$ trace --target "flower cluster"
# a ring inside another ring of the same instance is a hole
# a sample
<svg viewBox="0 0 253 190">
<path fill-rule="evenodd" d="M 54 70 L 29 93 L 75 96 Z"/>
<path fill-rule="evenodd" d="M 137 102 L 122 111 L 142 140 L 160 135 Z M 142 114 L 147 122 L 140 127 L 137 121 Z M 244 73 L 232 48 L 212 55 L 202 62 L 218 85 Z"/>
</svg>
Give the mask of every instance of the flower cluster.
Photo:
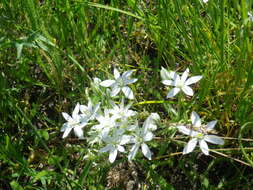
<svg viewBox="0 0 253 190">
<path fill-rule="evenodd" d="M 212 131 L 217 122 L 218 121 L 212 121 L 207 124 L 208 125 L 203 125 L 201 124 L 201 120 L 199 116 L 196 112 L 193 111 L 191 115 L 192 127 L 191 125 L 190 129 L 183 125 L 181 125 L 177 126 L 177 129 L 182 133 L 191 137 L 191 139 L 184 148 L 183 153 L 183 154 L 187 154 L 193 151 L 197 144 L 198 142 L 202 152 L 206 155 L 209 155 L 209 150 L 208 146 L 206 142 L 210 142 L 208 143 L 223 145 L 224 143 L 223 139 L 215 135 L 208 135 L 208 133 Z M 189 69 L 187 68 L 183 73 L 181 77 L 175 72 L 173 71 L 168 71 L 164 68 L 163 67 L 160 73 L 162 78 L 162 84 L 170 86 L 174 86 L 174 88 L 170 90 L 168 94 L 167 93 L 167 98 L 171 98 L 173 97 L 181 91 L 182 91 L 187 95 L 192 97 L 194 93 L 192 89 L 192 88 L 188 86 L 197 82 L 203 78 L 199 75 L 188 78 L 189 73 Z"/>
<path fill-rule="evenodd" d="M 73 129 L 76 136 L 80 139 L 84 139 L 83 130 L 84 126 L 89 126 L 86 138 L 91 146 L 95 145 L 102 146 L 98 151 L 99 153 L 109 152 L 109 160 L 112 164 L 114 162 L 119 152 L 124 153 L 128 152 L 128 159 L 130 160 L 134 159 L 140 147 L 142 152 L 145 157 L 151 160 L 152 153 L 146 143 L 152 140 L 154 136 L 153 131 L 157 129 L 156 122 L 160 119 L 159 115 L 155 113 L 151 113 L 149 117 L 143 122 L 143 126 L 140 126 L 137 117 L 137 112 L 130 109 L 131 104 L 125 105 L 125 101 L 122 97 L 120 104 L 117 104 L 111 100 L 109 106 L 104 106 L 103 109 L 100 102 L 94 106 L 90 100 L 87 106 L 77 103 L 71 116 L 64 112 L 62 114 L 66 121 L 61 129 L 63 133 L 63 138 L 66 138 Z M 130 76 L 134 71 L 126 71 L 121 75 L 115 67 L 114 72 L 114 80 L 106 80 L 101 82 L 101 80 L 97 78 L 94 79 L 94 84 L 111 88 L 110 93 L 110 98 L 118 95 L 121 90 L 127 99 L 134 99 L 133 93 L 128 85 L 137 81 L 137 79 L 131 79 Z"/>
<path fill-rule="evenodd" d="M 119 153 L 127 153 L 128 160 L 131 160 L 135 158 L 139 149 L 147 159 L 151 160 L 152 156 L 152 153 L 147 143 L 153 139 L 154 139 L 154 131 L 157 130 L 157 122 L 161 119 L 157 113 L 151 113 L 144 122 L 140 123 L 138 120 L 138 112 L 131 110 L 131 103 L 125 104 L 125 98 L 129 100 L 134 100 L 134 94 L 129 85 L 134 83 L 138 80 L 134 78 L 130 78 L 133 72 L 132 70 L 121 73 L 115 68 L 113 69 L 114 79 L 110 79 L 102 81 L 96 77 L 92 83 L 93 87 L 99 90 L 100 86 L 108 88 L 109 93 L 104 93 L 108 101 L 102 101 L 103 103 L 93 104 L 91 100 L 88 101 L 88 106 L 77 103 L 73 111 L 71 116 L 64 112 L 62 114 L 66 121 L 61 128 L 61 132 L 63 132 L 63 138 L 67 137 L 73 129 L 75 135 L 80 139 L 87 139 L 88 143 L 92 148 L 96 147 L 97 152 L 102 153 L 109 152 L 109 160 L 112 164 L 116 159 Z M 212 131 L 217 121 L 212 121 L 202 126 L 199 115 L 193 111 L 191 115 L 192 124 L 190 128 L 185 125 L 180 125 L 176 127 L 180 132 L 191 137 L 191 139 L 184 148 L 183 155 L 192 152 L 198 143 L 202 152 L 207 156 L 209 153 L 207 142 L 221 145 L 225 143 L 220 137 L 213 135 L 208 135 L 208 133 Z M 167 93 L 167 98 L 174 98 L 180 91 L 189 96 L 193 96 L 194 92 L 190 85 L 196 83 L 203 77 L 199 75 L 197 76 L 189 77 L 189 68 L 186 69 L 181 76 L 174 71 L 169 71 L 162 67 L 161 72 L 162 83 L 165 85 L 174 87 Z M 123 92 L 124 97 L 121 96 L 121 103 L 116 103 L 112 98 L 119 98 L 120 92 Z M 83 127 L 87 128 L 87 135 L 84 136 Z"/>
</svg>

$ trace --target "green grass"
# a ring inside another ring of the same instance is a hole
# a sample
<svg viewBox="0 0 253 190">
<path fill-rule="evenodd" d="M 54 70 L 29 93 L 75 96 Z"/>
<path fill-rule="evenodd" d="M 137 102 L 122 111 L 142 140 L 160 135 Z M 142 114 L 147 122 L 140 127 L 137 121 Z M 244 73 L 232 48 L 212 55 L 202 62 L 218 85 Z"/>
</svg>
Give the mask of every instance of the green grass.
<svg viewBox="0 0 253 190">
<path fill-rule="evenodd" d="M 248 19 L 247 12 L 252 10 L 253 2 L 249 0 L 210 0 L 206 5 L 198 0 L 119 1 L 115 0 L 106 1 L 66 0 L 43 1 L 26 0 L 1 0 L 0 5 L 0 137 L 0 189 L 106 189 L 108 171 L 121 162 L 127 162 L 124 159 L 111 165 L 107 162 L 107 157 L 101 158 L 94 157 L 91 162 L 83 158 L 87 153 L 87 143 L 73 138 L 61 139 L 60 129 L 64 121 L 60 112 L 71 112 L 76 102 L 87 104 L 87 86 L 92 99 L 97 99 L 89 85 L 93 77 L 107 79 L 111 74 L 112 68 L 116 66 L 122 70 L 134 69 L 138 82 L 133 87 L 136 97 L 133 108 L 141 113 L 145 119 L 147 112 L 158 112 L 161 117 L 160 130 L 155 134 L 163 139 L 150 145 L 155 154 L 152 162 L 141 158 L 134 161 L 140 168 L 140 175 L 143 180 L 142 189 L 154 189 L 157 184 L 162 189 L 232 189 L 249 189 L 253 186 L 252 175 L 253 153 L 244 147 L 253 147 L 253 142 L 241 139 L 252 139 L 253 105 L 253 56 L 252 52 L 253 22 Z M 216 150 L 224 155 L 212 153 L 213 157 L 205 157 L 197 151 L 189 155 L 170 155 L 171 153 L 180 152 L 183 148 L 182 143 L 171 141 L 169 137 L 174 135 L 170 128 L 170 123 L 178 122 L 188 118 L 193 109 L 207 121 L 218 119 L 217 130 L 221 136 L 235 138 L 226 140 L 225 151 Z M 183 119 L 177 117 L 171 112 L 174 102 L 165 98 L 167 91 L 161 82 L 160 73 L 161 66 L 182 72 L 188 67 L 193 75 L 204 75 L 195 91 L 197 95 L 183 103 Z M 234 158 L 246 162 L 241 164 Z"/>
</svg>

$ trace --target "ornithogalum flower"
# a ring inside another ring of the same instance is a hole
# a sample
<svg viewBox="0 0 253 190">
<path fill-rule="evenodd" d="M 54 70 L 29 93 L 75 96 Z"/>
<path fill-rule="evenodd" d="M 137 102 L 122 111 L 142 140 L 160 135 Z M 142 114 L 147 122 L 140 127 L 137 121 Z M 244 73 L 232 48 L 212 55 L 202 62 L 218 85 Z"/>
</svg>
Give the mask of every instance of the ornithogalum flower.
<svg viewBox="0 0 253 190">
<path fill-rule="evenodd" d="M 185 126 L 177 126 L 178 130 L 182 133 L 191 137 L 191 139 L 184 148 L 183 150 L 183 154 L 187 154 L 193 151 L 198 143 L 202 152 L 206 155 L 209 155 L 209 149 L 207 143 L 208 142 L 214 144 L 224 145 L 224 142 L 222 138 L 215 135 L 208 135 L 208 132 L 211 132 L 216 124 L 218 122 L 216 121 L 212 121 L 208 123 L 206 124 L 208 125 L 203 125 L 201 124 L 201 120 L 199 116 L 196 112 L 192 112 L 191 117 L 192 124 L 192 128 L 190 129 Z"/>
<path fill-rule="evenodd" d="M 127 85 L 131 84 L 137 81 L 137 79 L 131 79 L 130 77 L 133 72 L 133 70 L 130 70 L 125 72 L 121 75 L 117 69 L 115 67 L 114 70 L 114 80 L 106 80 L 101 82 L 100 85 L 106 87 L 111 87 L 111 96 L 113 97 L 117 95 L 121 90 L 128 99 L 133 99 L 134 97 L 134 95 L 131 89 Z"/>
<path fill-rule="evenodd" d="M 165 75 L 166 73 L 163 67 L 163 72 L 161 71 L 162 78 L 163 78 L 162 82 L 164 85 L 173 86 L 175 87 L 168 92 L 167 97 L 167 98 L 171 98 L 178 94 L 181 91 L 183 91 L 186 95 L 193 96 L 194 93 L 192 88 L 189 85 L 193 84 L 199 81 L 202 77 L 203 76 L 195 76 L 188 78 L 189 73 L 189 69 L 187 68 L 184 72 L 181 77 L 175 72 L 168 72 L 167 70 L 167 75 Z M 167 77 L 167 79 L 163 79 L 166 77 Z"/>
<path fill-rule="evenodd" d="M 129 117 L 136 115 L 136 112 L 132 110 L 128 109 L 131 107 L 131 104 L 129 104 L 125 106 L 124 104 L 124 100 L 123 98 L 120 104 L 121 105 L 117 105 L 113 102 L 111 102 L 112 107 L 113 108 L 108 111 L 115 117 L 115 118 L 123 120 L 128 118 Z"/>
<path fill-rule="evenodd" d="M 152 140 L 154 136 L 152 132 L 150 131 L 156 130 L 157 126 L 156 128 L 155 121 L 156 121 L 159 119 L 160 119 L 158 114 L 154 113 L 152 113 L 145 121 L 142 128 L 139 128 L 137 125 L 134 131 L 134 137 L 132 141 L 134 144 L 131 149 L 129 153 L 128 158 L 130 160 L 134 159 L 140 147 L 144 156 L 150 160 L 151 160 L 152 153 L 146 143 L 147 142 Z"/>
<path fill-rule="evenodd" d="M 251 12 L 249 12 L 247 13 L 249 21 L 253 21 L 253 16 Z"/>
<path fill-rule="evenodd" d="M 63 116 L 67 122 L 63 124 L 62 129 L 61 127 L 61 132 L 65 132 L 64 133 L 62 138 L 66 138 L 68 136 L 72 129 L 73 129 L 75 134 L 78 138 L 83 139 L 83 133 L 82 129 L 87 123 L 87 121 L 80 116 L 79 113 L 80 107 L 79 103 L 77 103 L 72 114 L 72 117 L 68 114 L 64 112 L 62 114 Z"/>
<path fill-rule="evenodd" d="M 128 135 L 123 135 L 124 131 L 119 129 L 120 130 L 115 130 L 112 135 L 113 136 L 107 135 L 105 135 L 102 139 L 106 144 L 106 146 L 98 151 L 101 152 L 109 152 L 109 160 L 112 164 L 114 162 L 117 156 L 118 151 L 121 152 L 125 152 L 125 147 L 124 149 L 123 145 L 128 143 L 130 142 L 132 137 Z"/>
<path fill-rule="evenodd" d="M 94 106 L 93 105 L 91 101 L 89 99 L 87 107 L 86 105 L 80 105 L 80 112 L 82 113 L 81 116 L 84 119 L 82 120 L 87 120 L 87 122 L 90 120 L 92 120 L 96 118 L 98 110 L 99 110 L 100 104 L 101 103 L 99 103 Z"/>
<path fill-rule="evenodd" d="M 109 131 L 117 126 L 116 119 L 115 117 L 111 116 L 110 112 L 107 108 L 106 110 L 105 108 L 103 116 L 102 114 L 97 115 L 96 118 L 98 120 L 99 124 L 95 125 L 90 129 L 95 130 L 101 133 L 102 135 L 102 133 L 106 134 L 110 132 Z"/>
</svg>

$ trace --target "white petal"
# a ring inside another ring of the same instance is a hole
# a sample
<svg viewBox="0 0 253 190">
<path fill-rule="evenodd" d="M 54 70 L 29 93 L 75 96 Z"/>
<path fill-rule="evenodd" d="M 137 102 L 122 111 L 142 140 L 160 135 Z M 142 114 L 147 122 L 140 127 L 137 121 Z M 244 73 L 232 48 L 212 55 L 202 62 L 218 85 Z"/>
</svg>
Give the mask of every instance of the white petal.
<svg viewBox="0 0 253 190">
<path fill-rule="evenodd" d="M 103 129 L 103 126 L 99 124 L 97 125 L 95 125 L 90 128 L 93 130 L 99 130 Z"/>
<path fill-rule="evenodd" d="M 93 80 L 93 81 L 97 86 L 101 81 L 102 80 L 96 77 L 94 77 Z"/>
<path fill-rule="evenodd" d="M 194 111 L 191 113 L 191 118 L 192 124 L 194 127 L 198 127 L 198 129 L 201 125 L 201 120 L 198 114 Z"/>
<path fill-rule="evenodd" d="M 189 96 L 193 96 L 194 93 L 191 87 L 184 85 L 182 88 L 182 90 L 185 94 Z"/>
<path fill-rule="evenodd" d="M 143 136 L 144 141 L 148 141 L 152 140 L 154 136 L 152 132 L 147 132 L 144 136 L 144 138 Z"/>
<path fill-rule="evenodd" d="M 134 145 L 133 146 L 130 151 L 128 156 L 128 160 L 131 160 L 135 158 L 133 157 L 135 157 L 140 146 L 140 144 L 138 143 Z"/>
<path fill-rule="evenodd" d="M 86 114 L 89 110 L 87 106 L 83 105 L 80 105 L 80 109 L 81 113 L 82 113 Z"/>
<path fill-rule="evenodd" d="M 65 120 L 69 121 L 72 120 L 72 117 L 68 114 L 64 112 L 62 112 L 62 114 Z"/>
<path fill-rule="evenodd" d="M 154 120 L 156 121 L 160 120 L 160 116 L 156 113 L 151 113 L 149 117 L 150 117 Z"/>
<path fill-rule="evenodd" d="M 217 122 L 217 120 L 213 120 L 215 121 L 208 122 L 206 127 L 207 131 L 209 131 L 213 130 L 213 129 L 215 126 Z"/>
<path fill-rule="evenodd" d="M 144 127 L 145 129 L 146 127 L 146 130 L 154 131 L 157 130 L 157 125 L 150 123 L 149 124 L 143 123 L 145 124 Z"/>
<path fill-rule="evenodd" d="M 178 94 L 178 92 L 181 90 L 178 88 L 174 88 L 172 89 L 171 89 L 167 95 L 167 98 L 171 98 Z"/>
<path fill-rule="evenodd" d="M 126 86 L 122 88 L 122 90 L 125 96 L 129 99 L 134 99 L 134 96 L 132 90 L 128 87 Z"/>
<path fill-rule="evenodd" d="M 189 129 L 184 126 L 177 126 L 178 130 L 182 133 L 189 136 L 193 137 L 198 135 L 198 132 L 197 132 L 193 130 L 191 130 Z"/>
<path fill-rule="evenodd" d="M 76 105 L 72 114 L 72 117 L 73 119 L 76 118 L 77 114 L 78 115 L 80 109 L 80 105 L 78 102 L 77 105 Z"/>
<path fill-rule="evenodd" d="M 126 79 L 124 82 L 125 85 L 131 84 L 136 82 L 138 79 L 134 78 L 132 79 Z"/>
<path fill-rule="evenodd" d="M 174 85 L 177 86 L 179 84 L 181 84 L 181 79 L 179 75 L 177 74 L 175 74 L 173 79 L 174 81 Z"/>
<path fill-rule="evenodd" d="M 128 70 L 130 71 L 126 71 L 122 74 L 122 78 L 129 78 L 130 76 L 134 71 L 132 70 Z"/>
<path fill-rule="evenodd" d="M 110 151 L 109 158 L 110 163 L 113 163 L 115 160 L 117 156 L 117 149 L 114 149 Z"/>
<path fill-rule="evenodd" d="M 125 148 L 123 146 L 119 145 L 117 145 L 117 150 L 121 152 L 125 152 Z"/>
<path fill-rule="evenodd" d="M 181 77 L 181 82 L 184 83 L 185 83 L 186 80 L 189 74 L 189 69 L 187 68 L 184 72 Z"/>
<path fill-rule="evenodd" d="M 133 137 L 129 135 L 123 135 L 121 138 L 120 145 L 123 145 L 128 143 L 131 142 Z"/>
<path fill-rule="evenodd" d="M 107 80 L 103 81 L 99 84 L 104 87 L 108 87 L 112 86 L 115 82 L 115 80 Z"/>
<path fill-rule="evenodd" d="M 204 140 L 213 144 L 217 144 L 222 145 L 224 144 L 224 140 L 222 138 L 215 135 L 205 135 Z"/>
<path fill-rule="evenodd" d="M 90 99 L 88 102 L 87 108 L 90 112 L 92 109 L 93 105 Z"/>
<path fill-rule="evenodd" d="M 199 141 L 200 148 L 202 152 L 206 155 L 209 155 L 209 149 L 207 144 L 204 139 L 203 139 Z"/>
<path fill-rule="evenodd" d="M 152 153 L 151 152 L 148 146 L 144 143 L 142 143 L 141 146 L 142 152 L 144 156 L 150 160 L 151 160 Z"/>
<path fill-rule="evenodd" d="M 60 130 L 62 132 L 63 132 L 69 127 L 68 123 L 64 123 Z"/>
<path fill-rule="evenodd" d="M 67 128 L 66 128 L 62 137 L 62 138 L 66 138 L 69 134 L 72 129 L 71 127 Z"/>
<path fill-rule="evenodd" d="M 174 81 L 170 80 L 164 80 L 161 82 L 165 85 L 172 86 L 174 86 Z"/>
<path fill-rule="evenodd" d="M 114 71 L 114 78 L 117 79 L 120 77 L 120 73 L 115 67 L 113 73 Z"/>
<path fill-rule="evenodd" d="M 107 152 L 111 150 L 112 148 L 113 150 L 113 146 L 110 144 L 108 145 L 107 145 L 99 150 L 99 152 Z"/>
<path fill-rule="evenodd" d="M 101 102 L 100 102 L 96 104 L 94 108 L 94 112 L 97 112 L 99 110 Z"/>
<path fill-rule="evenodd" d="M 75 127 L 74 130 L 75 135 L 80 139 L 84 139 L 83 135 L 83 131 L 81 127 Z"/>
<path fill-rule="evenodd" d="M 164 80 L 173 79 L 175 77 L 176 73 L 177 72 L 172 71 L 168 71 L 164 68 L 162 66 L 161 72 L 160 70 L 161 78 Z"/>
<path fill-rule="evenodd" d="M 137 112 L 130 110 L 128 110 L 125 116 L 128 117 L 129 117 L 133 116 L 137 114 Z"/>
<path fill-rule="evenodd" d="M 120 91 L 122 89 L 118 86 L 117 86 L 113 87 L 113 88 L 110 94 L 112 97 L 116 96 Z"/>
<path fill-rule="evenodd" d="M 184 148 L 183 150 L 183 154 L 187 154 L 193 151 L 196 146 L 198 139 L 196 138 L 194 138 L 190 140 Z"/>
<path fill-rule="evenodd" d="M 190 85 L 199 81 L 202 77 L 203 76 L 193 76 L 195 77 L 190 77 L 185 83 L 185 85 Z"/>
</svg>

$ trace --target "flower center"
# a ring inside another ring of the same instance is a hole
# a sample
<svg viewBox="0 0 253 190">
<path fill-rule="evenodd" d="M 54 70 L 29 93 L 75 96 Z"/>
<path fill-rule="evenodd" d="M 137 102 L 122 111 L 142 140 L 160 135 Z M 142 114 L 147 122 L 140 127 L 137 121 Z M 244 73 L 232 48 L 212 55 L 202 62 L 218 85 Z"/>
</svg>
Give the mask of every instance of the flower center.
<svg viewBox="0 0 253 190">
<path fill-rule="evenodd" d="M 78 125 L 79 125 L 80 121 L 78 120 L 74 120 L 70 122 L 70 125 L 74 127 Z"/>
<path fill-rule="evenodd" d="M 181 89 L 182 87 L 183 89 L 184 84 L 180 79 L 177 85 L 177 87 Z"/>
<path fill-rule="evenodd" d="M 204 135 L 205 134 L 199 133 L 195 136 L 195 138 L 202 139 L 203 139 Z"/>
<path fill-rule="evenodd" d="M 124 87 L 125 86 L 124 81 L 121 77 L 117 79 L 117 82 L 120 87 Z"/>
</svg>

